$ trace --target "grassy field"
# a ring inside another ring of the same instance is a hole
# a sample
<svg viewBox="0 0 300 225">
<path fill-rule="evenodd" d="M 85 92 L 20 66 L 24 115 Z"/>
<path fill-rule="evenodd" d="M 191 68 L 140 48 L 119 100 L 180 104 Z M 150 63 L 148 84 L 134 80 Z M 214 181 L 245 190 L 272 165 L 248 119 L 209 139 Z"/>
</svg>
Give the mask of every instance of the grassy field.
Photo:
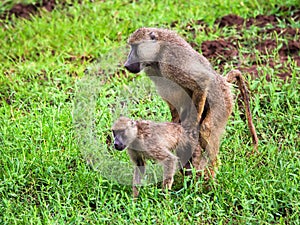
<svg viewBox="0 0 300 225">
<path fill-rule="evenodd" d="M 247 18 L 262 14 L 280 14 L 279 5 L 300 7 L 299 1 L 293 0 L 284 2 L 276 0 L 266 1 L 206 1 L 132 1 L 84 1 L 80 4 L 58 5 L 51 13 L 45 10 L 28 20 L 14 18 L 0 24 L 0 208 L 0 224 L 300 224 L 300 154 L 299 150 L 300 120 L 300 91 L 299 78 L 300 68 L 291 60 L 291 77 L 285 82 L 276 77 L 276 66 L 260 65 L 258 69 L 260 78 L 251 79 L 249 74 L 244 74 L 248 79 L 251 92 L 251 101 L 254 120 L 260 140 L 259 154 L 247 155 L 252 150 L 251 141 L 247 126 L 236 104 L 222 141 L 220 156 L 221 165 L 216 180 L 209 184 L 209 190 L 204 189 L 202 180 L 191 180 L 191 185 L 187 186 L 188 179 L 177 175 L 174 190 L 167 194 L 162 193 L 159 183 L 142 187 L 139 201 L 132 201 L 130 182 L 132 170 L 126 152 L 114 152 L 110 142 L 110 128 L 112 123 L 121 113 L 131 117 L 163 121 L 170 120 L 168 108 L 156 93 L 153 86 L 143 73 L 138 76 L 125 72 L 122 66 L 127 54 L 126 39 L 135 29 L 145 26 L 170 27 L 172 22 L 179 21 L 174 29 L 189 41 L 199 43 L 221 37 L 242 36 L 252 47 L 251 38 L 259 35 L 256 28 L 245 29 L 240 32 L 233 28 L 222 30 L 213 25 L 216 19 L 231 13 Z M 195 27 L 198 19 L 204 20 L 215 31 L 206 34 L 197 30 L 195 38 L 180 26 L 188 23 Z M 274 60 L 280 64 L 277 49 L 263 56 L 265 60 Z M 0 2 L 0 13 L 12 6 L 13 1 Z M 292 22 L 290 26 L 300 29 L 300 22 Z M 255 51 L 244 46 L 240 52 Z M 234 66 L 229 63 L 225 68 L 225 73 Z M 256 60 L 261 61 L 261 55 L 257 52 Z M 284 28 L 288 25 L 282 22 L 280 26 Z M 214 68 L 218 69 L 218 63 L 213 63 Z M 299 41 L 300 37 L 296 35 L 294 39 Z M 99 73 L 99 67 L 106 72 Z M 29 4 L 36 1 L 23 1 Z M 266 80 L 267 74 L 272 80 Z"/>
</svg>

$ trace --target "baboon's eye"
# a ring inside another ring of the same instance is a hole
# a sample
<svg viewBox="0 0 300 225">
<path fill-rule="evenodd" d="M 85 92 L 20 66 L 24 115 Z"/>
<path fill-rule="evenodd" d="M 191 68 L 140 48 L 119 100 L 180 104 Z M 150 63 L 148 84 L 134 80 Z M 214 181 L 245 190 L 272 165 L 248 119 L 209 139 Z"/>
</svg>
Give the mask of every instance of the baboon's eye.
<svg viewBox="0 0 300 225">
<path fill-rule="evenodd" d="M 156 37 L 154 32 L 152 32 L 148 35 L 150 35 L 151 40 L 156 40 Z"/>
<path fill-rule="evenodd" d="M 130 124 L 133 128 L 136 124 L 136 123 L 133 119 Z"/>
</svg>

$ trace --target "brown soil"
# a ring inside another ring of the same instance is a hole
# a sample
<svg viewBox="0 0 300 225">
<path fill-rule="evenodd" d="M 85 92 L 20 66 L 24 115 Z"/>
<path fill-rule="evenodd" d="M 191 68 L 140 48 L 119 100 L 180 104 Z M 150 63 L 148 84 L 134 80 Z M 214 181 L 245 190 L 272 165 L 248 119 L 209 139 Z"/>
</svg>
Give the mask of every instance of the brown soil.
<svg viewBox="0 0 300 225">
<path fill-rule="evenodd" d="M 216 24 L 221 28 L 228 26 L 234 26 L 238 28 L 241 28 L 243 26 L 244 22 L 245 22 L 243 18 L 233 14 L 228 14 L 230 15 L 227 15 L 221 18 L 216 20 L 215 23 Z"/>
<path fill-rule="evenodd" d="M 295 7 L 280 7 L 281 13 L 285 11 L 287 16 L 265 15 L 259 15 L 254 18 L 245 19 L 236 15 L 230 14 L 216 20 L 215 25 L 221 28 L 228 27 L 232 27 L 238 30 L 238 35 L 241 37 L 233 37 L 226 39 L 221 39 L 210 41 L 204 41 L 201 46 L 202 54 L 210 60 L 214 65 L 218 65 L 218 69 L 222 74 L 224 65 L 230 63 L 242 71 L 250 74 L 255 78 L 259 76 L 258 66 L 261 67 L 265 65 L 275 69 L 275 74 L 282 79 L 286 80 L 287 78 L 291 76 L 291 59 L 300 67 L 300 29 L 291 27 L 289 21 L 289 20 L 300 21 L 300 9 Z M 258 35 L 254 35 L 254 38 L 250 39 L 244 38 L 241 30 L 245 29 L 249 29 L 250 26 L 255 26 L 260 28 Z M 245 49 L 249 49 L 249 53 L 245 53 L 241 54 L 239 50 L 240 46 Z M 279 21 L 285 22 L 287 27 L 283 28 L 279 27 Z M 270 75 L 266 75 L 267 80 L 271 79 Z M 265 60 L 267 54 L 272 56 L 267 56 L 267 60 Z M 259 62 L 258 62 L 257 56 L 259 56 Z"/>
<path fill-rule="evenodd" d="M 17 19 L 18 18 L 30 19 L 31 16 L 39 13 L 39 10 L 44 9 L 50 12 L 58 5 L 67 6 L 65 5 L 71 6 L 72 2 L 76 2 L 81 3 L 81 0 L 63 1 L 59 1 L 59 4 L 58 1 L 56 0 L 44 0 L 40 3 L 41 2 L 34 4 L 24 4 L 20 3 L 16 4 L 9 10 L 4 12 L 0 17 L 1 21 L 6 19 L 11 20 L 14 15 Z"/>
<path fill-rule="evenodd" d="M 265 27 L 265 26 L 270 24 L 275 26 L 277 24 L 277 20 L 276 16 L 272 15 L 268 16 L 264 15 L 259 15 L 254 18 L 247 19 L 246 22 L 246 27 L 253 26 L 253 25 L 259 27 Z"/>
<path fill-rule="evenodd" d="M 217 58 L 218 60 L 218 64 L 224 64 L 227 62 L 232 60 L 238 56 L 238 52 L 237 47 L 233 42 L 229 40 L 219 39 L 220 40 L 208 41 L 203 42 L 201 47 L 202 53 L 205 57 L 210 58 Z"/>
<path fill-rule="evenodd" d="M 3 13 L 3 15 L 0 15 L 0 19 L 4 19 L 3 20 L 7 18 L 9 20 L 14 16 L 18 18 L 22 18 L 29 19 L 31 15 L 37 14 L 40 8 L 43 8 L 50 12 L 51 11 L 55 8 L 56 2 L 55 4 L 55 0 L 43 0 L 42 3 L 30 4 L 24 4 L 20 3 L 16 4 L 9 10 Z"/>
<path fill-rule="evenodd" d="M 257 43 L 254 48 L 260 53 L 251 53 L 239 55 L 239 47 L 232 43 L 232 39 L 219 39 L 212 41 L 204 41 L 201 46 L 202 54 L 210 60 L 213 64 L 217 64 L 219 68 L 219 72 L 223 73 L 223 67 L 227 64 L 231 63 L 239 69 L 244 72 L 251 74 L 253 78 L 257 78 L 259 75 L 257 68 L 259 66 L 268 65 L 269 67 L 276 68 L 277 72 L 276 72 L 279 77 L 286 80 L 286 78 L 291 76 L 291 62 L 290 57 L 300 68 L 300 40 L 288 40 L 287 43 L 282 43 L 275 58 L 272 56 L 274 55 L 273 51 L 278 47 L 278 43 L 273 39 L 267 39 L 263 41 Z M 263 55 L 268 55 L 273 55 L 267 58 L 269 59 L 265 61 Z M 260 63 L 257 62 L 257 58 L 256 54 L 258 54 L 260 58 Z M 270 80 L 270 77 L 267 77 L 267 80 Z M 244 43 L 240 42 L 241 46 Z"/>
</svg>

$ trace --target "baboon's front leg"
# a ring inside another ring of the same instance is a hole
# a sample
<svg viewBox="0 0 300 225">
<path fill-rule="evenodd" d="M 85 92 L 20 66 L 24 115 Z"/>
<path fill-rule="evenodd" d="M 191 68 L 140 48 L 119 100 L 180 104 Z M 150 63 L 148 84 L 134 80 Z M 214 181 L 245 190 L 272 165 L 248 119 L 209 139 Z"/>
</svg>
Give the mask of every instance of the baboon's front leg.
<svg viewBox="0 0 300 225">
<path fill-rule="evenodd" d="M 198 143 L 194 150 L 193 154 L 192 155 L 192 163 L 193 167 L 197 170 L 199 170 L 200 162 L 203 150 L 201 146 L 200 147 L 200 143 Z"/>
<path fill-rule="evenodd" d="M 136 166 L 134 170 L 133 185 L 132 190 L 133 188 L 133 196 L 134 198 L 138 197 L 139 193 L 137 186 L 141 184 L 141 179 L 145 172 L 145 164 L 144 160 L 140 159 L 138 159 L 136 163 Z"/>
<path fill-rule="evenodd" d="M 178 162 L 177 157 L 171 154 L 170 154 L 167 159 L 166 159 L 162 161 L 164 174 L 163 175 L 163 189 L 168 189 L 170 190 L 172 186 L 173 182 L 173 178 L 176 170 L 177 160 Z"/>
</svg>

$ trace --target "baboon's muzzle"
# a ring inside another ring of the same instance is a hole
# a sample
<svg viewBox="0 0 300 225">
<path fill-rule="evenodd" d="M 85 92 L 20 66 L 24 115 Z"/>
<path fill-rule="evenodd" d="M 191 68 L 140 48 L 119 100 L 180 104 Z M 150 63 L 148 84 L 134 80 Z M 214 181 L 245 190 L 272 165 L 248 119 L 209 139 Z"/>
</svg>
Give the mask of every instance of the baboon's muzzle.
<svg viewBox="0 0 300 225">
<path fill-rule="evenodd" d="M 140 68 L 140 64 L 139 62 L 133 63 L 130 64 L 126 62 L 124 66 L 129 72 L 134 73 L 139 73 L 141 69 Z"/>
</svg>

